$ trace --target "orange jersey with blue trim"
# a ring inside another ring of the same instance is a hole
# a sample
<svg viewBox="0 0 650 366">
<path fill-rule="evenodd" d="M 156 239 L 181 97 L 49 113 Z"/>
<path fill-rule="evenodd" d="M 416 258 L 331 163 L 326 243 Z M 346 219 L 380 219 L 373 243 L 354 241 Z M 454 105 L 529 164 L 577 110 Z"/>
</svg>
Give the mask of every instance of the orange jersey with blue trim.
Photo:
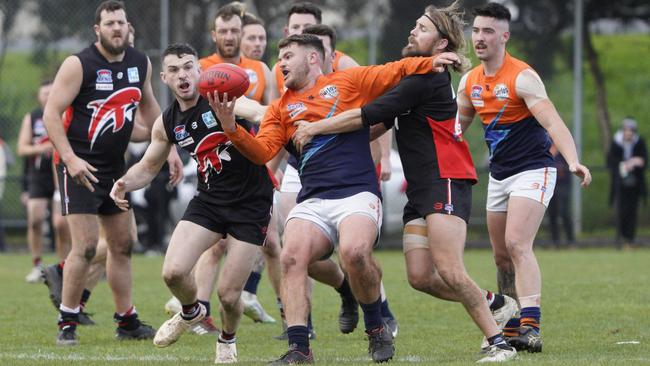
<svg viewBox="0 0 650 366">
<path fill-rule="evenodd" d="M 263 103 L 264 94 L 267 82 L 265 77 L 264 64 L 260 61 L 247 58 L 241 54 L 240 58 L 240 62 L 236 65 L 245 70 L 249 77 L 250 85 L 245 95 L 249 98 L 258 101 L 259 103 Z M 205 70 L 211 66 L 222 63 L 224 63 L 223 59 L 216 53 L 200 59 L 199 61 L 202 70 Z"/>
<path fill-rule="evenodd" d="M 490 174 L 498 181 L 523 171 L 553 166 L 553 158 L 549 151 L 551 143 L 546 131 L 533 116 L 523 99 L 516 94 L 516 80 L 520 73 L 527 69 L 533 70 L 528 64 L 513 57 L 506 53 L 501 68 L 492 76 L 485 76 L 483 64 L 473 68 L 467 75 L 465 87 L 465 93 L 481 120 L 484 128 L 485 140 L 490 153 Z"/>
<path fill-rule="evenodd" d="M 402 76 L 432 72 L 432 57 L 404 58 L 406 59 L 384 65 L 354 68 L 317 77 L 315 86 L 301 92 L 289 89 L 277 100 L 271 104 L 262 121 L 259 133 L 254 138 L 239 126 L 234 133 L 228 133 L 231 140 L 246 157 L 260 164 L 270 160 L 285 144 L 290 153 L 298 158 L 298 167 L 302 184 L 302 189 L 298 197 L 298 202 L 313 197 L 328 199 L 335 199 L 348 197 L 361 192 L 371 192 L 379 196 L 376 174 L 369 147 L 369 132 L 367 128 L 347 133 L 315 136 L 311 142 L 304 147 L 302 154 L 298 154 L 290 139 L 296 129 L 294 122 L 301 120 L 313 122 L 335 115 L 343 111 L 360 107 L 373 100 L 398 83 Z"/>
</svg>

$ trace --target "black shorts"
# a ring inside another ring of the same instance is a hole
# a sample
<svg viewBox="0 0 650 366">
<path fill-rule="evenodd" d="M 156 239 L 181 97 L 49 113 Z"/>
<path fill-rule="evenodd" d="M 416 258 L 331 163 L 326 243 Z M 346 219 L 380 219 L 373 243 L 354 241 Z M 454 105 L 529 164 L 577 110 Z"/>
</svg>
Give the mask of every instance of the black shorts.
<svg viewBox="0 0 650 366">
<path fill-rule="evenodd" d="M 412 192 L 404 209 L 403 220 L 405 224 L 415 219 L 424 218 L 428 215 L 433 213 L 453 215 L 458 217 L 469 223 L 472 201 L 472 181 L 468 180 L 448 179 L 438 179 L 429 189 L 423 190 L 417 190 Z"/>
<path fill-rule="evenodd" d="M 254 205 L 263 211 L 261 217 L 267 216 L 264 219 L 245 222 L 232 221 L 234 217 L 240 217 L 238 210 L 250 211 L 250 207 L 246 208 L 238 207 L 224 207 L 211 204 L 199 196 L 195 196 L 189 203 L 182 219 L 199 225 L 213 232 L 219 233 L 226 237 L 230 235 L 236 239 L 245 242 L 261 246 L 265 243 L 267 229 L 271 216 L 270 207 L 261 207 L 266 205 Z M 258 217 L 261 215 L 252 215 L 252 217 Z"/>
<path fill-rule="evenodd" d="M 114 202 L 109 195 L 115 180 L 122 176 L 100 176 L 95 174 L 99 181 L 98 183 L 91 183 L 96 191 L 92 192 L 83 185 L 77 184 L 66 172 L 64 164 L 58 164 L 56 169 L 61 199 L 62 215 L 75 214 L 113 215 L 123 212 Z"/>
<path fill-rule="evenodd" d="M 52 199 L 55 189 L 54 178 L 52 173 L 48 175 L 42 174 L 30 174 L 28 178 L 28 193 L 30 199 Z"/>
</svg>

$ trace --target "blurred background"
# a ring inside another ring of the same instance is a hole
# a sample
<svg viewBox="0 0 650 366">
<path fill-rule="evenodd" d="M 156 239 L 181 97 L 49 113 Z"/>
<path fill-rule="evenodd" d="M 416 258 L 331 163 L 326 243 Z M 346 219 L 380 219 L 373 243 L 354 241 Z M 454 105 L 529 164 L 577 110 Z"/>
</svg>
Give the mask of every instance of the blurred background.
<svg viewBox="0 0 650 366">
<path fill-rule="evenodd" d="M 646 0 L 620 0 L 616 2 L 601 0 L 555 0 L 537 1 L 509 0 L 501 2 L 509 7 L 513 16 L 508 52 L 532 65 L 545 82 L 547 91 L 570 129 L 577 133 L 583 162 L 590 167 L 594 178 L 592 185 L 578 196 L 565 195 L 562 200 L 571 203 L 571 225 L 577 232 L 576 246 L 616 245 L 615 210 L 609 203 L 610 179 L 606 158 L 613 136 L 627 115 L 637 119 L 639 136 L 650 137 L 650 104 L 647 100 L 650 87 L 650 3 Z M 9 251 L 26 251 L 26 213 L 22 202 L 24 161 L 16 155 L 16 141 L 23 116 L 37 107 L 36 92 L 41 81 L 52 78 L 65 57 L 80 50 L 96 40 L 92 28 L 95 8 L 101 1 L 79 0 L 0 0 L 0 137 L 3 143 L 6 171 L 0 178 L 1 185 L 0 218 Z M 451 1 L 389 0 L 323 0 L 313 2 L 323 9 L 323 23 L 333 26 L 338 34 L 337 48 L 364 65 L 397 60 L 410 30 L 427 5 L 445 6 Z M 154 67 L 154 76 L 159 72 L 161 51 L 171 42 L 187 42 L 193 45 L 202 57 L 214 53 L 215 47 L 210 35 L 216 10 L 228 1 L 188 0 L 126 0 L 127 14 L 136 31 L 136 47 L 148 54 Z M 467 136 L 481 180 L 474 190 L 469 246 L 489 246 L 485 222 L 485 201 L 487 182 L 487 150 L 482 139 L 482 130 L 474 125 Z M 247 10 L 265 21 L 269 43 L 263 58 L 271 68 L 277 57 L 276 43 L 282 37 L 287 13 L 293 2 L 285 0 L 246 0 Z M 393 158 L 394 177 L 384 185 L 386 211 L 385 246 L 399 245 L 404 186 L 398 157 Z M 650 211 L 643 201 L 639 209 L 637 245 L 650 245 Z M 193 183 L 191 179 L 171 199 L 170 211 L 183 211 L 183 194 L 192 194 Z M 154 90 L 162 109 L 166 108 L 171 98 L 165 86 L 154 77 Z M 566 239 L 553 240 L 546 222 L 537 237 L 540 245 L 568 244 Z M 172 213 L 159 219 L 164 231 L 171 230 L 179 214 Z M 487 1 L 467 0 L 462 3 L 466 9 L 465 20 L 471 22 L 471 8 Z M 477 65 L 469 42 L 471 27 L 467 27 L 468 54 Z M 148 228 L 140 225 L 140 237 L 146 237 Z M 574 66 L 576 51 L 582 56 Z M 139 202 L 146 208 L 146 198 L 141 197 Z M 576 37 L 583 39 L 576 50 Z M 574 89 L 574 80 L 578 80 L 579 90 Z M 454 75 L 456 86 L 460 75 Z"/>
</svg>

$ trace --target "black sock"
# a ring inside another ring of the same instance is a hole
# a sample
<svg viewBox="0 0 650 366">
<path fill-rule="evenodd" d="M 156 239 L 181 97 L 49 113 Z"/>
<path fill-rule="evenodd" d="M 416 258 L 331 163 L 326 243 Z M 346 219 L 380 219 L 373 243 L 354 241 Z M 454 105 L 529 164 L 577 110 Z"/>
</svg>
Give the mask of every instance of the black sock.
<svg viewBox="0 0 650 366">
<path fill-rule="evenodd" d="M 341 298 L 350 298 L 350 297 L 354 298 L 353 293 L 352 295 L 351 289 L 347 280 L 348 279 L 344 277 L 343 281 L 339 288 L 336 288 L 336 291 L 340 294 Z"/>
<path fill-rule="evenodd" d="M 307 327 L 309 330 L 313 330 L 312 316 L 311 311 L 308 315 L 308 322 Z"/>
<path fill-rule="evenodd" d="M 188 321 L 193 319 L 197 317 L 200 313 L 200 306 L 198 301 L 193 302 L 195 303 L 187 304 L 183 304 L 182 307 L 181 316 L 184 320 Z"/>
<path fill-rule="evenodd" d="M 493 296 L 494 296 L 494 300 L 492 302 L 489 306 L 490 310 L 493 311 L 498 309 L 504 306 L 505 302 L 504 296 L 502 294 L 498 294 L 494 293 Z"/>
<path fill-rule="evenodd" d="M 364 314 L 364 320 L 366 332 L 367 331 L 373 330 L 382 326 L 383 322 L 381 314 L 381 295 L 376 301 L 370 304 L 366 304 L 360 303 L 362 309 Z"/>
<path fill-rule="evenodd" d="M 86 304 L 88 301 L 91 295 L 91 291 L 87 290 L 89 289 L 84 289 L 81 297 L 80 306 L 83 308 L 81 309 L 85 308 Z"/>
<path fill-rule="evenodd" d="M 135 330 L 140 326 L 140 322 L 138 318 L 137 311 L 136 313 L 135 309 L 133 305 L 124 315 L 119 315 L 118 313 L 114 313 L 114 321 L 119 325 L 117 326 L 126 330 Z"/>
<path fill-rule="evenodd" d="M 296 344 L 297 350 L 305 354 L 309 352 L 309 329 L 305 326 L 299 325 L 301 326 L 291 326 L 287 328 L 287 333 L 289 346 Z"/>
<path fill-rule="evenodd" d="M 58 321 L 58 326 L 60 330 L 64 329 L 70 329 L 74 331 L 79 323 L 79 313 L 75 313 L 67 312 L 60 310 L 60 313 Z"/>
<path fill-rule="evenodd" d="M 218 342 L 221 343 L 235 343 L 236 341 L 236 333 L 226 333 L 223 329 L 218 337 Z"/>
<path fill-rule="evenodd" d="M 390 310 L 388 302 L 388 298 L 381 303 L 381 313 L 383 318 L 395 319 L 394 318 L 394 316 Z"/>
<path fill-rule="evenodd" d="M 210 301 L 198 300 L 199 303 L 203 305 L 206 309 L 206 316 L 204 317 L 208 318 L 211 314 L 211 308 Z"/>
<path fill-rule="evenodd" d="M 487 338 L 489 345 L 493 345 L 506 344 L 505 339 L 502 333 L 498 333 L 498 334 L 489 338 Z"/>
<path fill-rule="evenodd" d="M 253 294 L 256 294 L 261 278 L 261 273 L 253 271 L 249 276 L 243 290 Z"/>
</svg>

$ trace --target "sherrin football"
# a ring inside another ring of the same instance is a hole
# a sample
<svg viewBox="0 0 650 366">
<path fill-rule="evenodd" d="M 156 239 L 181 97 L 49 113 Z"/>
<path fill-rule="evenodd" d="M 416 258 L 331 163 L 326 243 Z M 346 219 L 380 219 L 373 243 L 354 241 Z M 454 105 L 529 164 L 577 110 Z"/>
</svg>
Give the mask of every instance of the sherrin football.
<svg viewBox="0 0 650 366">
<path fill-rule="evenodd" d="M 241 68 L 233 64 L 228 63 L 224 63 L 214 65 L 201 72 L 198 85 L 200 94 L 207 99 L 207 93 L 219 92 L 219 98 L 223 98 L 223 93 L 228 93 L 228 98 L 239 97 L 243 95 L 247 90 L 250 84 L 248 74 Z"/>
</svg>

